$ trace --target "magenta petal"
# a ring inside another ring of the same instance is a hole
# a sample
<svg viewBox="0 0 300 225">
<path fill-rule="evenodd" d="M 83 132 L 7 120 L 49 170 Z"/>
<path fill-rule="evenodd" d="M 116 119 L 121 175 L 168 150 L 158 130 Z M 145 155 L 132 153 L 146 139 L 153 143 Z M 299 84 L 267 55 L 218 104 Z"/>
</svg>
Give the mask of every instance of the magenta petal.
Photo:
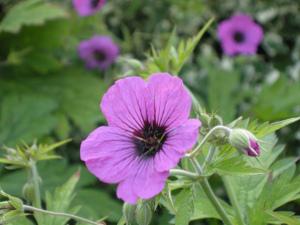
<svg viewBox="0 0 300 225">
<path fill-rule="evenodd" d="M 192 103 L 191 98 L 188 94 L 187 90 L 184 87 L 182 80 L 177 77 L 171 75 L 166 73 L 158 73 L 152 75 L 149 79 L 148 88 L 151 96 L 150 103 L 151 101 L 151 106 L 149 115 L 150 119 L 156 121 L 158 125 L 162 125 L 168 127 L 175 127 L 186 121 L 189 115 Z"/>
<path fill-rule="evenodd" d="M 131 138 L 128 133 L 118 128 L 114 127 L 109 127 L 103 126 L 96 129 L 92 132 L 90 134 L 81 144 L 80 150 L 80 154 L 81 160 L 86 161 L 92 159 L 98 158 L 109 157 L 114 154 L 118 154 L 122 149 L 130 148 L 134 148 L 134 144 L 132 143 Z"/>
<path fill-rule="evenodd" d="M 116 183 L 121 181 L 133 173 L 132 168 L 135 168 L 137 164 L 137 158 L 136 154 L 135 147 L 130 138 L 126 132 L 118 128 L 112 127 L 100 127 L 94 131 L 82 142 L 80 152 L 82 161 L 85 161 L 87 167 L 91 173 L 104 182 L 111 183 Z"/>
<path fill-rule="evenodd" d="M 132 204 L 136 204 L 137 200 L 138 200 L 138 196 L 134 193 L 133 188 L 133 178 L 131 177 L 132 178 L 128 178 L 118 184 L 117 190 L 117 194 L 118 198 L 122 199 L 123 200 L 128 203 Z"/>
<path fill-rule="evenodd" d="M 168 135 L 168 139 L 166 143 L 164 144 L 167 146 L 171 146 L 177 151 L 181 153 L 184 153 L 189 150 L 194 146 L 197 141 L 200 125 L 201 127 L 201 122 L 197 119 L 189 119 L 187 122 L 180 126 L 170 131 Z"/>
<path fill-rule="evenodd" d="M 134 177 L 134 184 L 133 182 L 134 187 L 134 191 L 137 195 L 139 197 L 143 199 L 148 199 L 153 197 L 162 191 L 164 187 L 166 181 L 169 174 L 169 172 L 157 172 L 154 167 L 154 161 L 153 159 L 149 159 L 141 162 L 138 170 Z"/>
<path fill-rule="evenodd" d="M 146 83 L 142 78 L 138 77 L 127 77 L 129 78 L 122 79 L 116 82 L 107 92 L 102 99 L 101 105 L 101 109 L 107 119 L 109 125 L 119 127 L 125 130 L 134 131 L 142 129 L 145 120 L 147 116 L 146 87 Z"/>
<path fill-rule="evenodd" d="M 182 155 L 184 154 L 180 153 L 171 147 L 172 146 L 165 145 L 155 156 L 154 161 L 155 165 L 155 169 L 159 172 L 167 171 L 171 169 L 172 168 L 176 167 L 176 166 L 181 158 L 184 156 Z"/>
</svg>

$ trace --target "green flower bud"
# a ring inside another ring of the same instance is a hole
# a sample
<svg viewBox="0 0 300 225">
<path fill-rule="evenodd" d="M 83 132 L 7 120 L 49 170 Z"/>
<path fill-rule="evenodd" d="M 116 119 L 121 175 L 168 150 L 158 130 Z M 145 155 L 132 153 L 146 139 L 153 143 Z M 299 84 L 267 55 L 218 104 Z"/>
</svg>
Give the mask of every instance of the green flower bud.
<svg viewBox="0 0 300 225">
<path fill-rule="evenodd" d="M 256 157 L 260 155 L 260 147 L 258 142 L 255 136 L 250 132 L 244 129 L 234 129 L 230 132 L 229 136 L 229 140 L 230 144 L 238 150 L 249 156 L 254 157 Z"/>
<path fill-rule="evenodd" d="M 217 115 L 212 115 L 209 119 L 208 124 L 209 128 L 212 128 L 218 125 L 223 125 L 223 121 L 221 117 Z"/>
<path fill-rule="evenodd" d="M 134 205 L 131 205 L 127 203 L 124 203 L 123 208 L 123 215 L 125 219 L 127 225 L 133 225 L 137 224 L 135 222 L 135 217 L 136 207 L 138 206 Z"/>
<path fill-rule="evenodd" d="M 144 202 L 140 204 L 139 203 L 136 209 L 136 221 L 138 225 L 149 225 L 152 219 L 153 211 L 151 205 L 146 202 Z"/>
<path fill-rule="evenodd" d="M 23 186 L 22 193 L 24 198 L 30 201 L 33 201 L 34 197 L 35 199 L 34 189 L 34 185 L 31 183 L 27 183 Z"/>
</svg>

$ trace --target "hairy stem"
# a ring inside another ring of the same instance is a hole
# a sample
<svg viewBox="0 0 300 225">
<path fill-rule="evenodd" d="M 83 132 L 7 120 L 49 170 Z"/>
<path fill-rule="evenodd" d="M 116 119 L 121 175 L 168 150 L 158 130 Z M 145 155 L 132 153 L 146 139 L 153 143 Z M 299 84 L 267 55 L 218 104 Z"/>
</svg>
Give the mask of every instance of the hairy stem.
<svg viewBox="0 0 300 225">
<path fill-rule="evenodd" d="M 171 175 L 174 176 L 179 176 L 188 177 L 193 179 L 197 179 L 199 176 L 198 174 L 184 170 L 178 169 L 171 169 L 170 172 Z"/>
<path fill-rule="evenodd" d="M 224 223 L 224 224 L 229 225 L 233 225 L 233 224 L 230 220 L 225 210 L 221 204 L 217 197 L 214 193 L 207 179 L 208 178 L 205 178 L 199 181 L 199 182 L 206 195 L 215 208 L 219 215 L 222 219 Z M 192 163 L 195 168 L 196 172 L 200 175 L 202 174 L 202 170 L 201 166 L 197 160 L 193 157 L 190 157 L 190 159 Z"/>
<path fill-rule="evenodd" d="M 212 160 L 217 148 L 215 146 L 211 146 L 208 153 L 207 157 L 206 157 L 204 162 L 203 165 L 203 170 L 205 171 L 206 166 L 210 164 L 211 160 Z"/>
<path fill-rule="evenodd" d="M 206 135 L 202 140 L 190 154 L 187 155 L 190 156 L 196 156 L 196 155 L 200 149 L 205 143 L 212 134 L 218 130 L 222 130 L 226 132 L 228 135 L 231 131 L 231 128 L 225 126 L 220 125 L 213 127 Z"/>
<path fill-rule="evenodd" d="M 40 208 L 41 208 L 41 203 L 40 186 L 40 178 L 37 170 L 36 163 L 33 161 L 31 161 L 30 166 L 30 176 L 29 178 L 33 185 L 34 196 L 34 200 L 33 198 L 32 201 L 33 206 Z"/>
<path fill-rule="evenodd" d="M 54 216 L 65 217 L 66 217 L 82 222 L 94 225 L 105 225 L 101 221 L 95 222 L 82 217 L 77 216 L 72 214 L 59 212 L 50 211 L 39 208 L 34 207 L 27 205 L 23 205 L 23 209 L 24 211 L 37 212 L 46 214 Z"/>
</svg>

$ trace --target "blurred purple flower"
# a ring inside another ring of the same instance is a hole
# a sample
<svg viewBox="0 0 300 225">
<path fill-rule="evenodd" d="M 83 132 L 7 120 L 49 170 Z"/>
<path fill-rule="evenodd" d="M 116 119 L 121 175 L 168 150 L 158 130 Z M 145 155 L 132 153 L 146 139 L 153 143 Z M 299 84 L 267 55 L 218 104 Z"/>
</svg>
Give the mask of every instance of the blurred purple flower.
<svg viewBox="0 0 300 225">
<path fill-rule="evenodd" d="M 248 55 L 255 54 L 257 50 L 258 46 L 261 42 L 263 38 L 263 31 L 260 25 L 255 23 L 250 16 L 243 14 L 237 14 L 226 20 L 220 23 L 218 27 L 218 36 L 221 42 L 222 49 L 227 55 L 231 56 L 237 54 L 243 54 Z"/>
<path fill-rule="evenodd" d="M 138 198 L 147 199 L 151 198 L 162 191 L 170 170 L 175 167 L 186 151 L 191 149 L 197 140 L 198 130 L 201 125 L 200 121 L 196 119 L 189 119 L 191 104 L 191 99 L 183 85 L 182 80 L 166 73 L 152 74 L 146 83 L 141 77 L 130 77 L 119 80 L 111 87 L 103 97 L 101 104 L 101 109 L 108 122 L 108 126 L 102 126 L 93 131 L 82 143 L 80 152 L 81 158 L 85 163 L 90 172 L 102 181 L 108 183 L 118 183 L 117 196 L 127 202 L 132 204 L 136 203 Z"/>
<path fill-rule="evenodd" d="M 78 49 L 80 57 L 86 62 L 86 66 L 89 68 L 99 68 L 100 70 L 104 70 L 108 68 L 116 59 L 119 53 L 119 49 L 117 45 L 113 42 L 111 38 L 106 36 L 94 36 L 93 38 L 81 42 Z"/>
<path fill-rule="evenodd" d="M 95 13 L 102 8 L 102 7 L 105 3 L 105 0 L 73 0 L 73 5 L 77 12 L 80 16 L 87 16 L 91 15 Z"/>
</svg>

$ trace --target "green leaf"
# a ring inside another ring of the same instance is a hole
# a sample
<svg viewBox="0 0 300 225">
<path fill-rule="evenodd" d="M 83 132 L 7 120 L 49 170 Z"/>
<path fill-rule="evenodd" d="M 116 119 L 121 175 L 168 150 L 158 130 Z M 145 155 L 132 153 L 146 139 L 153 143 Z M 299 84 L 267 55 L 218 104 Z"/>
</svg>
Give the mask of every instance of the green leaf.
<svg viewBox="0 0 300 225">
<path fill-rule="evenodd" d="M 268 210 L 267 213 L 268 214 L 280 222 L 289 225 L 300 225 L 300 217 L 298 216 L 294 216 L 292 212 L 283 212 L 277 211 L 277 212 Z"/>
<path fill-rule="evenodd" d="M 264 121 L 271 120 L 278 120 L 287 118 L 293 116 L 298 116 L 299 114 L 296 109 L 297 106 L 299 106 L 299 95 L 300 83 L 289 80 L 283 74 L 275 83 L 271 85 L 267 84 L 263 86 L 261 91 L 257 97 L 256 96 L 256 101 L 253 105 L 251 109 L 251 113 L 257 118 Z M 284 95 L 284 100 L 278 101 L 280 100 Z"/>
<path fill-rule="evenodd" d="M 181 191 L 176 197 L 175 205 L 176 209 L 175 221 L 175 225 L 188 225 L 194 210 L 193 200 L 192 195 L 192 193 L 190 189 L 185 189 Z"/>
<path fill-rule="evenodd" d="M 219 115 L 223 118 L 225 122 L 231 121 L 235 117 L 237 103 L 239 102 L 240 95 L 237 94 L 238 89 L 237 88 L 239 84 L 239 75 L 237 71 L 231 71 L 218 68 L 212 65 L 207 66 L 208 74 L 208 98 L 209 108 L 214 112 Z"/>
<path fill-rule="evenodd" d="M 176 38 L 175 31 L 177 30 L 174 30 L 169 39 L 167 44 L 165 48 L 159 51 L 152 46 L 150 56 L 148 56 L 148 60 L 146 63 L 146 69 L 140 72 L 141 75 L 147 76 L 152 73 L 159 72 L 168 72 L 177 76 L 183 66 L 190 57 L 196 46 L 204 34 L 210 26 L 214 19 L 210 19 L 198 33 L 196 36 L 190 39 L 180 42 L 176 49 L 172 44 L 173 40 Z"/>
<path fill-rule="evenodd" d="M 17 218 L 7 224 L 8 225 L 33 225 L 33 223 L 28 219 L 24 216 Z"/>
<path fill-rule="evenodd" d="M 46 97 L 31 95 L 6 95 L 6 96 L 1 104 L 0 115 L 0 145 L 11 145 L 18 141 L 24 141 L 26 142 L 31 141 L 35 138 L 46 134 L 54 128 L 56 123 L 56 119 L 52 114 L 57 107 L 57 103 L 52 99 Z"/>
<path fill-rule="evenodd" d="M 240 175 L 238 176 L 246 175 L 250 175 L 265 174 L 267 171 L 265 169 L 253 167 L 246 161 L 241 157 L 239 156 L 223 160 L 210 165 L 210 169 L 216 172 L 221 175 Z"/>
<path fill-rule="evenodd" d="M 22 140 L 29 142 L 36 138 L 39 138 L 58 130 L 62 126 L 59 122 L 63 120 L 70 126 L 75 126 L 85 133 L 95 128 L 97 122 L 103 120 L 99 107 L 99 102 L 108 85 L 85 70 L 76 68 L 67 68 L 54 74 L 50 74 L 43 76 L 27 75 L 25 81 L 23 76 L 12 76 L 0 82 L 0 142 L 9 145 L 13 145 Z M 62 136 L 68 136 L 65 132 Z M 70 128 L 65 131 L 71 131 Z M 3 101 L 1 105 L 1 98 Z"/>
<path fill-rule="evenodd" d="M 76 172 L 63 186 L 56 188 L 53 194 L 46 192 L 46 206 L 47 210 L 58 212 L 68 212 L 73 214 L 77 212 L 78 212 L 79 208 L 73 206 L 72 201 L 74 198 L 74 190 L 76 185 L 79 180 L 80 176 L 80 172 Z M 66 223 L 69 219 L 68 217 L 60 217 L 41 214 L 38 215 L 38 220 L 39 224 L 48 225 L 65 225 Z"/>
<path fill-rule="evenodd" d="M 44 23 L 48 20 L 59 18 L 66 17 L 66 12 L 60 7 L 50 3 L 46 3 L 41 0 L 27 0 L 21 2 L 10 9 L 10 10 L 1 22 L 0 25 L 0 32 L 3 31 L 9 32 L 16 33 L 20 30 L 22 26 L 27 25 L 40 25 Z"/>
<path fill-rule="evenodd" d="M 106 220 L 113 222 L 117 222 L 122 216 L 122 206 L 121 202 L 118 201 L 113 198 L 106 192 L 100 189 L 99 190 L 93 189 L 83 189 L 78 192 L 78 193 L 74 201 L 75 204 L 83 205 L 85 207 L 82 207 L 79 213 L 79 215 L 95 220 L 108 216 Z"/>
<path fill-rule="evenodd" d="M 280 121 L 274 122 L 272 123 L 266 122 L 259 125 L 258 125 L 257 121 L 252 121 L 249 126 L 249 129 L 259 138 L 263 137 L 269 134 L 273 133 L 278 130 L 291 124 L 296 122 L 300 120 L 300 117 L 293 117 L 295 118 L 291 118 Z"/>
</svg>

